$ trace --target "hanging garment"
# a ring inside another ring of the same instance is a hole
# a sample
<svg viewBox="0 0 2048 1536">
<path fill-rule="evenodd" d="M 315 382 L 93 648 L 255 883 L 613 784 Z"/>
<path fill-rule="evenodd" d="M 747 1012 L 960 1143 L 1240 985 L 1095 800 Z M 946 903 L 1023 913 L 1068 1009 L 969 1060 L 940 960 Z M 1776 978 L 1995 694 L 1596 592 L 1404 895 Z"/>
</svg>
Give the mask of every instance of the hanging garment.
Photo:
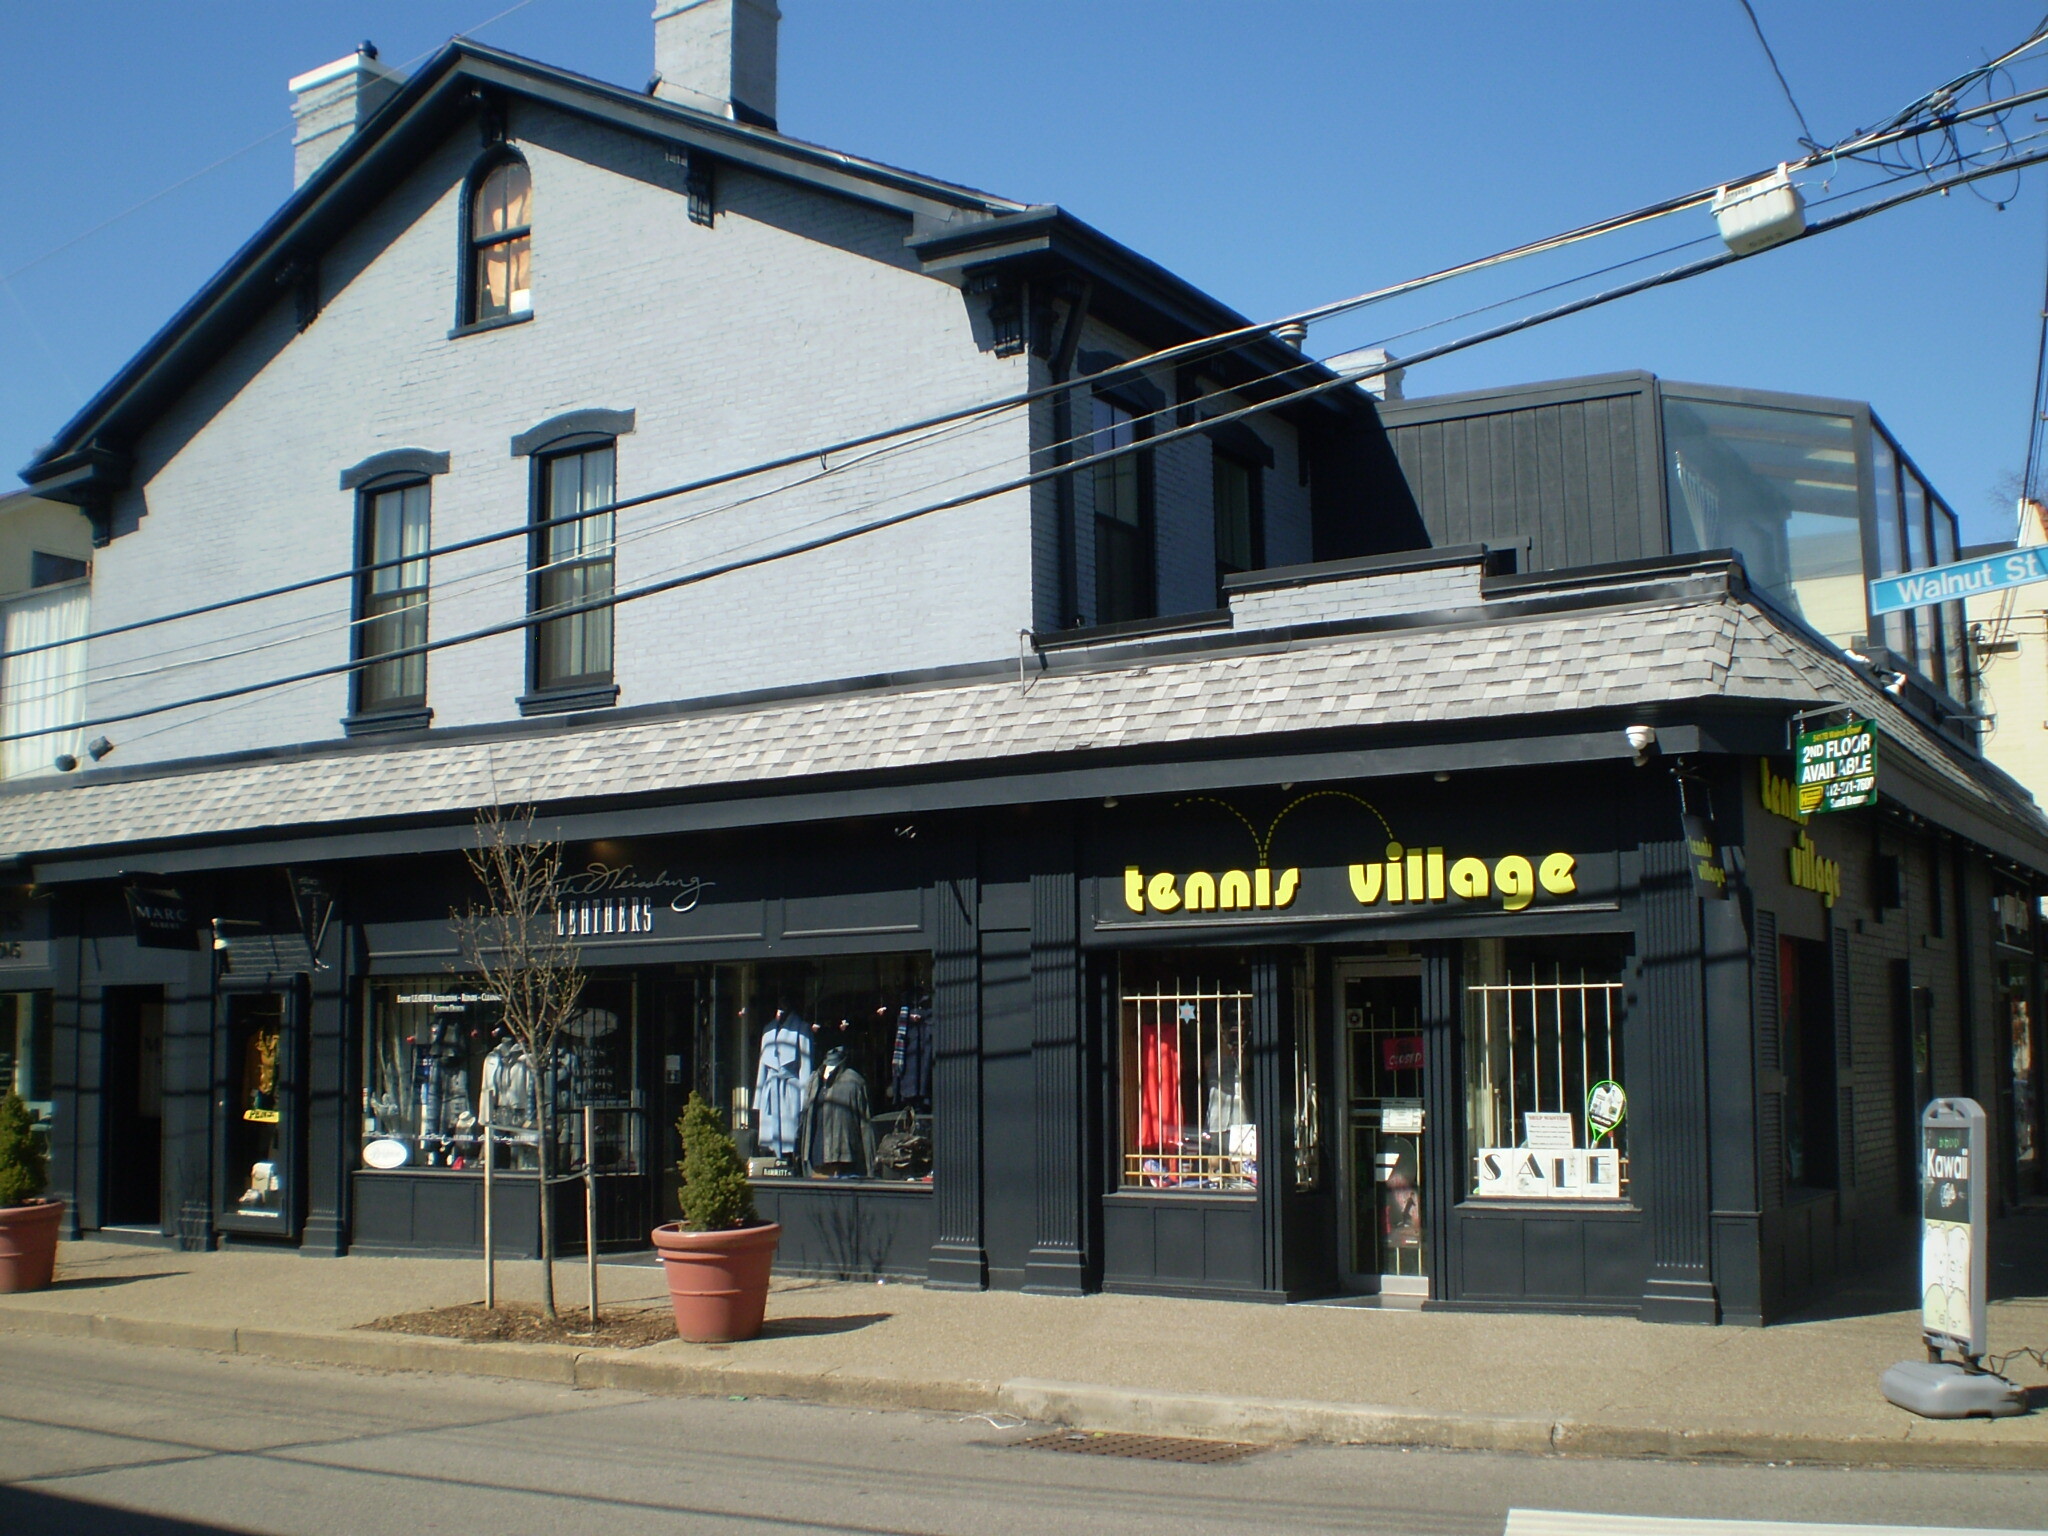
<svg viewBox="0 0 2048 1536">
<path fill-rule="evenodd" d="M 857 1070 L 843 1065 L 814 1076 L 806 1099 L 803 1141 L 806 1165 L 812 1170 L 831 1169 L 866 1176 L 873 1167 L 874 1153 L 870 1101 L 866 1081 Z"/>
<path fill-rule="evenodd" d="M 761 1034 L 754 1105 L 758 1119 L 758 1143 L 766 1152 L 778 1156 L 790 1156 L 798 1147 L 806 1086 L 812 1075 L 813 1050 L 811 1036 L 805 1021 L 793 1014 L 782 1014 Z"/>
<path fill-rule="evenodd" d="M 485 1061 L 482 1072 L 483 1084 L 480 1097 L 486 1119 L 497 1129 L 510 1131 L 531 1130 L 537 1121 L 537 1098 L 534 1075 L 528 1057 L 514 1042 L 507 1040 L 495 1047 Z"/>
<path fill-rule="evenodd" d="M 1179 1098 L 1180 1057 L 1177 1025 L 1152 1021 L 1140 1025 L 1138 1073 L 1139 1083 L 1139 1151 L 1177 1151 L 1182 1132 Z"/>
<path fill-rule="evenodd" d="M 1225 1060 L 1209 1086 L 1204 1124 L 1204 1129 L 1213 1133 L 1222 1133 L 1226 1128 L 1244 1124 L 1247 1120 L 1239 1071 L 1235 1061 Z"/>
<path fill-rule="evenodd" d="M 929 1021 L 924 1011 L 906 1006 L 899 1011 L 891 1057 L 891 1095 L 897 1105 L 924 1100 L 930 1093 L 931 1041 Z"/>
</svg>

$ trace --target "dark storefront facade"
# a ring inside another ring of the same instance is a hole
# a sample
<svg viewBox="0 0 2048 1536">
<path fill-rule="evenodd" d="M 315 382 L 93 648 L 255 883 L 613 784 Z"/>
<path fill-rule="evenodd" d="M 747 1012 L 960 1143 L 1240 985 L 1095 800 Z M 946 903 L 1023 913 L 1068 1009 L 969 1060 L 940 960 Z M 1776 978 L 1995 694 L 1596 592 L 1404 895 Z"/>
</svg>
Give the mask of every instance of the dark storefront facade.
<svg viewBox="0 0 2048 1536">
<path fill-rule="evenodd" d="M 557 911 L 590 976 L 556 1097 L 560 1163 L 580 1165 L 589 1104 L 601 1248 L 634 1250 L 674 1209 L 675 1115 L 692 1089 L 725 1110 L 753 1164 L 762 1213 L 784 1223 L 784 1272 L 1077 1293 L 1096 1289 L 1276 1301 L 1359 1293 L 1399 1304 L 1626 1312 L 1666 1320 L 1763 1322 L 1908 1242 L 1906 1126 L 1933 1093 L 1971 1092 L 1994 1108 L 2011 1201 L 2040 1194 L 2037 868 L 1898 803 L 1799 823 L 1785 812 L 1786 756 L 1766 749 L 1785 712 L 1703 729 L 1665 714 L 1657 747 L 1635 762 L 1624 712 L 1405 736 L 1397 748 L 1311 735 L 1256 761 L 1193 754 L 1063 778 L 1059 797 L 953 778 L 893 789 L 894 810 L 797 819 L 768 799 L 581 807 L 558 818 L 567 858 Z M 463 970 L 449 916 L 469 899 L 461 817 L 302 842 L 288 865 L 249 849 L 166 849 L 149 861 L 53 860 L 18 920 L 51 933 L 10 996 L 26 1080 L 46 1084 L 59 1174 L 79 1231 L 171 1242 L 291 1244 L 309 1254 L 476 1253 L 481 1235 L 483 1099 L 511 1138 L 498 1154 L 497 1229 L 508 1252 L 534 1243 L 537 1088 L 494 1030 L 494 999 Z M 1401 580 L 1429 562 L 1389 560 L 1329 580 Z M 1687 811 L 1715 846 L 1707 879 L 1685 840 Z M 581 1190 L 560 1204 L 572 1247 L 583 1235 Z"/>
</svg>

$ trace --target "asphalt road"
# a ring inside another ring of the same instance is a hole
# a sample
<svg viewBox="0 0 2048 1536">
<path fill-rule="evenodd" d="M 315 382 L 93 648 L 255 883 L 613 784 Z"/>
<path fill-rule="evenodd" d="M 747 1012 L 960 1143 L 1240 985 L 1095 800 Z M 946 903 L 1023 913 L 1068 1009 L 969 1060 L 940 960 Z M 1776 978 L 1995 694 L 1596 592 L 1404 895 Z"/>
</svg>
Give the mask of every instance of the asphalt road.
<svg viewBox="0 0 2048 1536">
<path fill-rule="evenodd" d="M 1278 1448 L 1226 1465 L 1182 1465 L 1016 1447 L 1035 1428 L 982 1418 L 817 1408 L 765 1400 L 671 1400 L 479 1379 L 289 1367 L 194 1352 L 0 1334 L 0 1532 L 8 1536 L 189 1536 L 230 1531 L 283 1536 L 582 1536 L 587 1533 L 807 1532 L 1048 1536 L 1070 1531 L 1252 1536 L 1267 1532 L 1501 1533 L 1510 1508 L 1729 1519 L 2033 1529 L 2048 1524 L 2048 1475 L 1871 1471 L 1528 1458 L 1347 1448 Z"/>
</svg>

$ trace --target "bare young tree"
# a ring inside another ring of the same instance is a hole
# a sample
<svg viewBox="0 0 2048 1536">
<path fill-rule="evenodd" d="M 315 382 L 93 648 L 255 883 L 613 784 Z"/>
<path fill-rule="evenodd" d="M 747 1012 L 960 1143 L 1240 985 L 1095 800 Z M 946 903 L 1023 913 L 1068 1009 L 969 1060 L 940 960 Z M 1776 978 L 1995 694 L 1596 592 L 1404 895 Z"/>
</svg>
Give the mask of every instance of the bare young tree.
<svg viewBox="0 0 2048 1536">
<path fill-rule="evenodd" d="M 560 842 L 534 836 L 534 809 L 487 806 L 476 813 L 476 845 L 464 854 L 483 894 L 451 915 L 464 962 L 501 1001 L 503 1029 L 528 1060 L 537 1089 L 539 1212 L 544 1314 L 557 1317 L 554 1285 L 555 1235 L 550 1184 L 555 1142 L 555 1082 L 561 1034 L 578 1007 L 585 980 L 578 946 L 563 933 L 556 906 L 564 853 Z"/>
</svg>

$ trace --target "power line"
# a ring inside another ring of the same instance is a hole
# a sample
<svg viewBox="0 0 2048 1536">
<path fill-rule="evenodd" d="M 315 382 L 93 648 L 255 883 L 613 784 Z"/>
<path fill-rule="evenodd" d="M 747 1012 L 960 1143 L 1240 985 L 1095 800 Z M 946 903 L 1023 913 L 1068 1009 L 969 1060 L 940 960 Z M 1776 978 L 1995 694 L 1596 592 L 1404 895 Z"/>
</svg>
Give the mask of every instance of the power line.
<svg viewBox="0 0 2048 1536">
<path fill-rule="evenodd" d="M 432 548 L 420 554 L 370 562 L 94 631 L 73 640 L 43 642 L 8 653 L 20 656 L 177 622 L 362 577 L 420 559 L 432 559 L 539 532 L 550 527 L 726 485 L 971 419 L 1017 409 L 1069 392 L 1085 381 L 1067 380 L 797 451 L 732 470 L 637 495 L 588 511 L 529 521 Z M 1260 323 L 1254 323 L 1164 348 L 1088 377 L 1087 383 L 1108 383 L 1172 363 L 1231 352 L 1287 326 L 1316 323 L 1517 260 L 1557 250 L 1707 203 L 1721 189 L 1717 184 L 1424 275 Z M 2048 98 L 2048 86 L 1957 112 L 1949 121 L 1963 121 Z M 1859 150 L 1885 146 L 1933 129 L 1931 125 L 1865 134 L 1856 140 Z M 1292 370 L 1279 368 L 1251 380 L 1253 384 Z M 1800 164 L 1810 168 L 1826 156 L 1816 153 Z"/>
<path fill-rule="evenodd" d="M 1799 123 L 1802 136 L 1800 143 L 1810 150 L 1818 148 L 1806 119 L 1797 102 L 1758 19 L 1750 0 L 1738 0 L 1765 55 L 1787 102 Z"/>
<path fill-rule="evenodd" d="M 803 555 L 943 511 L 967 506 L 1223 425 L 1350 386 L 1376 370 L 1356 369 L 1331 379 L 1313 382 L 1283 395 L 1167 431 L 1128 448 L 1111 449 L 964 494 L 885 516 L 757 556 L 729 561 L 665 579 L 389 652 L 69 724 L 0 735 L 0 743 L 93 729 L 362 670 L 366 667 L 522 631 L 583 613 L 609 609 L 748 569 Z M 1759 254 L 1729 250 L 1600 291 L 1409 355 L 1403 365 L 1425 362 L 1626 297 L 1692 278 Z M 1812 224 L 1786 244 L 1833 231 L 1904 204 L 1986 176 L 2048 162 L 2048 148 L 2006 162 L 1961 172 L 1935 183 L 1924 183 Z"/>
</svg>

